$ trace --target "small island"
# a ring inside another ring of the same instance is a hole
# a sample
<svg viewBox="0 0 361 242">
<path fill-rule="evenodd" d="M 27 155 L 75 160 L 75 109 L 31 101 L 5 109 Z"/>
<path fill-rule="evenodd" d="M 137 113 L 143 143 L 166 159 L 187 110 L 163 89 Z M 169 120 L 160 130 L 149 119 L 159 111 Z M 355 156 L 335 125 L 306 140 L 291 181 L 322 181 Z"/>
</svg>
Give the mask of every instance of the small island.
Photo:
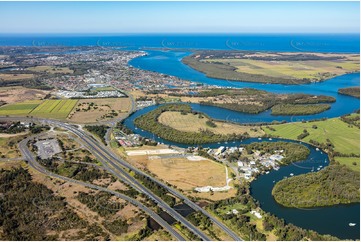
<svg viewBox="0 0 361 242">
<path fill-rule="evenodd" d="M 312 95 L 300 93 L 290 94 L 279 94 L 251 88 L 232 89 L 228 88 L 206 88 L 195 91 L 191 90 L 186 91 L 182 90 L 167 90 L 167 93 L 153 92 L 146 97 L 158 97 L 158 102 L 166 102 L 166 99 L 176 100 L 182 102 L 201 103 L 199 104 L 214 106 L 244 113 L 257 114 L 272 109 L 272 114 L 277 115 L 306 115 L 319 113 L 331 108 L 328 104 L 337 101 L 334 97 L 322 95 Z M 162 94 L 163 100 L 159 99 Z"/>
<path fill-rule="evenodd" d="M 332 107 L 328 104 L 307 105 L 303 105 L 297 104 L 296 105 L 292 104 L 279 104 L 281 105 L 276 105 L 272 107 L 272 115 L 308 115 L 320 113 L 325 111 L 331 108 Z"/>
<path fill-rule="evenodd" d="M 340 88 L 338 91 L 338 93 L 345 95 L 348 95 L 353 97 L 360 98 L 360 87 L 349 87 L 347 88 Z"/>
</svg>

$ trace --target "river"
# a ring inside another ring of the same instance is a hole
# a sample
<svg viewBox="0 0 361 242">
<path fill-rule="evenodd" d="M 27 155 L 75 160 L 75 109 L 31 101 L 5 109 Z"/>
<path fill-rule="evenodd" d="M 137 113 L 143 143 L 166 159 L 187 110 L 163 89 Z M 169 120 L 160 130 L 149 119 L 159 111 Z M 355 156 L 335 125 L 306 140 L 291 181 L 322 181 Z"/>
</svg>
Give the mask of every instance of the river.
<svg viewBox="0 0 361 242">
<path fill-rule="evenodd" d="M 328 156 L 323 151 L 316 151 L 314 146 L 300 142 L 309 148 L 311 152 L 308 158 L 304 161 L 297 162 L 290 165 L 281 167 L 278 171 L 272 171 L 268 174 L 259 176 L 256 180 L 251 183 L 252 196 L 259 201 L 262 209 L 267 212 L 270 212 L 283 219 L 287 222 L 292 223 L 303 228 L 311 229 L 323 234 L 330 234 L 338 237 L 342 239 L 359 239 L 359 235 L 360 231 L 359 226 L 349 227 L 349 222 L 358 223 L 360 220 L 360 204 L 342 205 L 310 209 L 306 209 L 286 208 L 276 203 L 271 194 L 274 183 L 281 180 L 285 177 L 289 177 L 291 173 L 298 175 L 307 173 L 314 169 L 315 172 L 318 168 L 322 169 L 329 164 Z M 124 121 L 125 125 L 135 133 L 142 135 L 144 137 L 150 138 L 165 144 L 186 148 L 188 145 L 165 140 L 149 132 L 136 127 L 134 124 L 134 119 L 158 107 L 156 106 L 151 106 L 137 111 Z M 292 142 L 298 142 L 291 140 L 274 138 L 270 140 L 263 138 L 261 141 L 256 138 L 250 138 L 250 139 L 227 142 L 202 144 L 203 147 L 217 148 L 222 145 L 231 147 L 249 143 L 266 141 L 271 142 L 283 141 Z M 220 118 L 220 113 L 227 117 L 229 113 L 235 113 L 232 111 L 216 107 L 194 104 L 190 104 L 193 110 L 204 112 L 213 118 Z"/>
<path fill-rule="evenodd" d="M 2 34 L 0 40 L 0 46 L 60 46 L 96 46 L 134 50 L 146 50 L 148 55 L 134 59 L 128 63 L 135 67 L 176 76 L 180 78 L 204 84 L 238 88 L 249 87 L 277 93 L 304 93 L 316 95 L 327 95 L 335 97 L 337 101 L 333 103 L 331 109 L 320 114 L 294 117 L 284 116 L 271 116 L 269 111 L 255 115 L 243 114 L 215 107 L 192 104 L 193 109 L 207 114 L 213 118 L 231 121 L 239 123 L 268 122 L 275 120 L 297 121 L 302 119 L 306 120 L 335 117 L 352 112 L 360 107 L 358 99 L 336 93 L 339 88 L 360 85 L 359 73 L 345 75 L 333 78 L 323 82 L 301 85 L 259 84 L 213 79 L 183 64 L 180 59 L 192 53 L 180 49 L 217 49 L 240 50 L 279 51 L 308 52 L 360 53 L 360 38 L 358 34 L 345 34 L 341 35 L 329 34 L 262 34 L 218 35 L 124 35 L 118 36 L 100 35 L 88 36 L 66 35 L 14 35 Z M 260 202 L 262 209 L 299 226 L 317 231 L 321 233 L 334 235 L 342 239 L 359 239 L 360 227 L 360 208 L 359 204 L 333 206 L 306 210 L 291 208 L 285 208 L 277 204 L 273 199 L 271 192 L 274 183 L 282 179 L 292 173 L 296 175 L 309 172 L 314 167 L 328 165 L 328 160 L 325 154 L 317 151 L 311 146 L 307 145 L 311 151 L 311 155 L 304 161 L 283 167 L 278 171 L 273 171 L 266 175 L 261 176 L 251 184 L 252 195 Z M 134 118 L 155 108 L 149 107 L 138 111 L 125 120 L 126 125 L 135 132 L 163 143 L 185 147 L 185 145 L 166 141 L 157 137 L 150 133 L 136 128 L 133 123 Z M 249 140 L 230 142 L 225 146 L 233 146 L 251 142 L 259 142 L 258 138 Z M 223 144 L 207 144 L 203 147 L 217 147 Z M 173 50 L 157 50 L 148 48 L 169 48 Z M 351 222 L 356 222 L 358 226 L 352 227 L 347 225 Z"/>
<path fill-rule="evenodd" d="M 240 123 L 272 122 L 273 120 L 290 122 L 337 117 L 356 111 L 360 106 L 359 99 L 336 93 L 341 88 L 360 85 L 360 73 L 355 73 L 342 75 L 322 82 L 302 85 L 292 85 L 266 84 L 239 82 L 210 78 L 199 72 L 183 64 L 180 59 L 192 53 L 175 50 L 171 51 L 153 50 L 147 50 L 148 55 L 131 60 L 129 64 L 135 67 L 175 76 L 184 79 L 209 85 L 240 88 L 249 87 L 276 93 L 304 93 L 316 95 L 326 95 L 336 97 L 336 102 L 332 104 L 331 109 L 317 115 L 293 116 L 273 116 L 269 110 L 256 115 L 237 112 L 217 107 L 195 104 L 191 104 L 192 109 L 205 113 L 212 118 Z M 308 173 L 313 169 L 327 166 L 329 161 L 327 155 L 318 151 L 312 146 L 304 144 L 312 151 L 307 160 L 283 167 L 277 171 L 273 171 L 266 175 L 262 175 L 256 180 L 251 183 L 252 196 L 259 201 L 262 209 L 284 219 L 288 222 L 307 229 L 311 229 L 323 234 L 330 234 L 343 239 L 360 239 L 360 204 L 338 205 L 327 207 L 308 209 L 286 208 L 276 203 L 271 194 L 274 183 L 292 174 L 296 175 Z M 136 128 L 133 122 L 135 118 L 156 108 L 156 105 L 138 111 L 125 120 L 125 124 L 135 132 L 145 137 L 152 138 L 161 143 L 183 147 L 188 145 L 171 142 L 160 138 L 146 131 Z M 247 140 L 224 143 L 205 144 L 201 146 L 215 148 L 221 145 L 230 146 L 235 146 L 252 142 L 261 142 L 257 139 L 247 139 Z M 358 224 L 353 227 L 349 226 L 349 222 Z M 295 141 L 285 140 L 291 143 Z"/>
</svg>

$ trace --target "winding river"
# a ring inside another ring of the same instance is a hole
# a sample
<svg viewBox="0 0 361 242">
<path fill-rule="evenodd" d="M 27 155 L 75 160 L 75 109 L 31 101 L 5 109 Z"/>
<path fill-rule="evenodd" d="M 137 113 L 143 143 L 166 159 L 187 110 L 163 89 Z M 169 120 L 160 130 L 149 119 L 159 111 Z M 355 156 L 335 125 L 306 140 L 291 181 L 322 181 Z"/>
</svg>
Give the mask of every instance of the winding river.
<svg viewBox="0 0 361 242">
<path fill-rule="evenodd" d="M 1 35 L 0 46 L 32 46 L 44 43 L 49 45 L 118 47 L 122 49 L 136 50 L 150 48 L 177 48 L 245 50 L 275 51 L 354 53 L 360 53 L 360 42 L 359 35 L 333 35 L 283 34 L 205 35 L 160 35 L 84 36 L 71 35 L 65 36 Z M 349 74 L 333 78 L 323 82 L 301 85 L 261 84 L 229 81 L 210 78 L 199 72 L 183 64 L 180 60 L 192 52 L 174 49 L 170 51 L 154 50 L 146 50 L 148 55 L 134 59 L 129 62 L 134 67 L 176 76 L 183 79 L 205 84 L 237 88 L 249 87 L 277 93 L 304 93 L 316 95 L 327 95 L 335 97 L 337 101 L 333 103 L 331 109 L 319 114 L 314 115 L 293 117 L 287 116 L 272 116 L 269 111 L 254 115 L 239 113 L 220 108 L 195 104 L 191 105 L 193 109 L 205 113 L 213 118 L 241 123 L 268 122 L 275 120 L 294 121 L 336 117 L 355 111 L 360 108 L 359 99 L 339 94 L 336 91 L 340 88 L 360 85 L 360 78 L 359 73 Z M 307 229 L 311 229 L 321 233 L 334 235 L 342 239 L 359 239 L 360 227 L 360 204 L 342 205 L 310 209 L 299 209 L 282 207 L 275 202 L 271 194 L 274 183 L 293 173 L 297 175 L 309 172 L 314 168 L 328 165 L 328 157 L 310 145 L 304 144 L 310 149 L 311 153 L 307 160 L 285 166 L 280 169 L 261 176 L 251 184 L 252 194 L 260 203 L 263 210 L 272 213 L 286 221 Z M 125 124 L 135 132 L 145 137 L 153 138 L 158 141 L 167 144 L 185 147 L 185 145 L 179 144 L 161 139 L 148 132 L 135 128 L 133 122 L 135 118 L 157 107 L 153 106 L 138 111 L 125 120 Z M 254 142 L 261 142 L 257 139 L 250 139 L 220 144 L 207 144 L 203 147 L 217 147 L 221 145 L 232 146 Z M 353 227 L 348 226 L 349 222 L 358 223 Z M 296 142 L 289 140 L 285 140 L 289 142 Z"/>
<path fill-rule="evenodd" d="M 273 116 L 269 110 L 258 114 L 251 114 L 241 113 L 217 107 L 195 104 L 191 104 L 192 109 L 205 113 L 212 118 L 240 123 L 271 122 L 275 120 L 291 122 L 324 118 L 338 117 L 352 112 L 360 108 L 359 99 L 336 93 L 340 87 L 360 86 L 360 73 L 353 73 L 335 77 L 323 82 L 300 85 L 265 84 L 238 82 L 208 78 L 203 74 L 183 64 L 180 60 L 192 52 L 171 51 L 149 50 L 148 55 L 131 60 L 130 65 L 139 68 L 176 76 L 180 78 L 209 85 L 240 88 L 245 87 L 255 88 L 276 93 L 302 93 L 333 96 L 337 100 L 332 105 L 331 109 L 317 115 L 294 116 Z M 330 234 L 343 239 L 359 239 L 360 229 L 359 225 L 360 217 L 360 204 L 338 205 L 327 207 L 307 209 L 287 208 L 276 203 L 271 193 L 273 187 L 276 182 L 283 179 L 292 173 L 296 175 L 303 174 L 328 166 L 329 162 L 327 155 L 321 151 L 317 151 L 313 146 L 303 143 L 310 149 L 311 153 L 307 159 L 281 168 L 277 171 L 272 171 L 268 174 L 262 175 L 256 180 L 251 183 L 252 196 L 259 201 L 261 206 L 264 211 L 272 213 L 288 222 L 307 229 L 311 229 L 323 234 Z M 183 147 L 188 145 L 171 142 L 158 137 L 151 133 L 140 129 L 134 126 L 134 118 L 157 108 L 152 106 L 137 111 L 125 121 L 125 125 L 142 136 L 154 139 L 161 143 Z M 203 144 L 203 147 L 215 148 L 221 145 L 230 146 L 265 141 L 252 138 L 247 140 L 222 143 Z M 297 141 L 279 139 L 273 139 L 272 142 L 280 140 L 291 142 Z M 349 222 L 358 224 L 353 227 L 349 226 Z"/>
</svg>

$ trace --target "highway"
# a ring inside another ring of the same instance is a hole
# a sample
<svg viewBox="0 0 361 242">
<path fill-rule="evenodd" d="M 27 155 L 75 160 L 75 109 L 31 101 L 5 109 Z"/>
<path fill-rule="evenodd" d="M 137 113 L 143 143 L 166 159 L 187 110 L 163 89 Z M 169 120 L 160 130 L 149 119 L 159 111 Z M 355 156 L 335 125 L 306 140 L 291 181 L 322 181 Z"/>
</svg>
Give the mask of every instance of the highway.
<svg viewBox="0 0 361 242">
<path fill-rule="evenodd" d="M 81 139 L 88 147 L 90 151 L 98 157 L 103 158 L 100 160 L 107 160 L 104 164 L 105 167 L 119 178 L 123 179 L 126 177 L 136 189 L 140 190 L 155 201 L 162 208 L 173 217 L 184 225 L 203 240 L 208 240 L 210 239 L 206 236 L 160 199 L 147 189 L 141 189 L 142 185 L 125 171 L 122 167 L 126 168 L 136 173 L 147 177 L 166 189 L 170 193 L 182 200 L 189 206 L 196 211 L 199 211 L 209 218 L 212 222 L 218 226 L 233 239 L 237 241 L 243 240 L 235 233 L 217 219 L 215 218 L 205 210 L 193 202 L 184 195 L 160 181 L 152 177 L 140 170 L 134 167 L 127 162 L 121 159 L 105 146 L 101 143 L 97 141 L 90 135 L 86 132 L 75 127 L 75 126 L 55 120 L 45 119 L 32 119 L 35 121 L 46 123 L 63 128 L 73 133 Z M 121 177 L 117 172 L 122 174 L 125 177 Z M 108 163 L 112 166 L 110 167 L 105 163 Z M 30 119 L 22 118 L 23 119 L 28 120 Z M 118 171 L 114 172 L 114 170 Z"/>
<path fill-rule="evenodd" d="M 71 125 L 66 124 L 57 121 L 43 120 L 43 122 L 52 125 L 56 125 L 61 128 L 66 129 L 78 136 L 95 156 L 101 161 L 105 169 L 109 172 L 115 175 L 116 177 L 132 186 L 137 190 L 150 198 L 157 203 L 159 207 L 165 211 L 176 220 L 182 223 L 185 227 L 191 231 L 200 238 L 205 241 L 210 241 L 210 239 L 201 231 L 161 199 L 132 176 L 115 162 L 113 161 L 116 156 L 103 145 L 90 136 L 84 131 L 79 130 Z M 112 153 L 110 156 L 108 152 Z M 126 163 L 125 161 L 122 162 Z"/>
<path fill-rule="evenodd" d="M 77 184 L 97 190 L 106 192 L 111 194 L 128 202 L 141 209 L 156 221 L 160 225 L 170 233 L 175 238 L 180 241 L 185 241 L 185 239 L 177 232 L 164 220 L 157 214 L 152 210 L 147 207 L 138 201 L 125 195 L 108 189 L 103 187 L 81 181 L 62 176 L 58 175 L 47 170 L 37 162 L 30 151 L 27 146 L 28 141 L 33 137 L 22 140 L 18 145 L 19 149 L 22 154 L 24 160 L 28 161 L 29 165 L 36 170 L 41 173 L 45 175 L 63 180 L 69 182 Z"/>
<path fill-rule="evenodd" d="M 97 143 L 83 131 L 83 132 L 69 125 L 60 122 L 56 125 L 60 125 L 64 128 L 72 132 L 85 141 L 86 143 L 90 145 L 92 149 L 98 149 L 102 152 L 116 161 L 121 165 L 126 168 L 133 171 L 138 174 L 145 176 L 157 183 L 163 187 L 169 192 L 178 198 L 183 199 L 185 203 L 196 211 L 200 211 L 206 216 L 210 218 L 212 222 L 219 226 L 226 233 L 235 240 L 238 241 L 242 240 L 241 238 L 226 226 L 206 211 L 182 194 L 176 190 L 168 186 L 162 182 L 152 177 L 140 170 L 134 167 L 127 162 L 121 159 L 106 147 L 102 144 Z M 89 140 L 87 141 L 84 140 Z"/>
</svg>

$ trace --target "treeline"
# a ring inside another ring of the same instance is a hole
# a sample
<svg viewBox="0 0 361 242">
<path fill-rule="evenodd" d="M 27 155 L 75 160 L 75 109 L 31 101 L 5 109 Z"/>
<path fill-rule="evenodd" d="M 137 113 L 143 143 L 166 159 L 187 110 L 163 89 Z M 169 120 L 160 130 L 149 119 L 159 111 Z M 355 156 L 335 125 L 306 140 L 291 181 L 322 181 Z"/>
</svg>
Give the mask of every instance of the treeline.
<svg viewBox="0 0 361 242">
<path fill-rule="evenodd" d="M 26 129 L 26 127 L 19 122 L 14 122 L 9 125 L 8 126 L 6 122 L 1 122 L 0 125 L 0 133 L 14 134 L 24 132 Z"/>
<path fill-rule="evenodd" d="M 351 96 L 358 98 L 360 98 L 360 87 L 350 87 L 346 88 L 342 88 L 338 89 L 338 93 Z"/>
<path fill-rule="evenodd" d="M 92 133 L 96 135 L 101 139 L 104 144 L 106 144 L 105 136 L 109 127 L 105 125 L 93 125 L 95 126 L 85 125 L 87 126 L 83 127 Z"/>
<path fill-rule="evenodd" d="M 342 116 L 339 118 L 344 122 L 350 125 L 356 126 L 356 127 L 360 128 L 360 115 L 355 115 L 350 114 Z"/>
<path fill-rule="evenodd" d="M 0 170 L 0 206 L 1 210 L 0 217 L 0 227 L 1 231 L 0 236 L 1 240 L 27 241 L 42 240 L 55 240 L 59 238 L 60 231 L 72 229 L 81 229 L 87 227 L 87 222 L 83 220 L 75 213 L 67 207 L 67 204 L 63 197 L 56 196 L 53 192 L 43 185 L 32 181 L 32 178 L 28 171 L 21 167 L 10 170 Z"/>
<path fill-rule="evenodd" d="M 95 180 L 102 179 L 111 178 L 112 181 L 115 181 L 115 178 L 107 172 L 103 171 L 96 167 L 85 164 L 79 163 L 75 163 L 66 161 L 62 162 L 59 161 L 55 158 L 43 159 L 37 158 L 38 162 L 52 172 L 64 176 L 80 180 L 87 182 L 92 182 Z"/>
<path fill-rule="evenodd" d="M 252 154 L 255 150 L 260 151 L 261 156 L 262 155 L 266 153 L 272 154 L 276 151 L 284 150 L 283 151 L 282 155 L 285 157 L 280 161 L 284 164 L 288 164 L 294 162 L 303 160 L 307 159 L 308 155 L 310 154 L 310 150 L 305 146 L 297 143 L 288 142 L 284 142 L 280 141 L 281 142 L 255 142 L 244 146 L 248 154 Z"/>
<path fill-rule="evenodd" d="M 321 104 L 307 105 L 295 104 L 297 105 L 291 104 L 280 104 L 272 107 L 272 115 L 308 115 L 320 113 L 325 111 L 331 108 L 332 107 L 328 104 Z"/>
<path fill-rule="evenodd" d="M 149 178 L 140 174 L 136 174 L 135 177 L 135 178 L 140 180 L 143 184 L 145 186 L 149 189 L 156 195 L 159 197 L 170 206 L 173 207 L 176 203 L 176 199 L 175 197 L 168 194 L 168 192 L 165 188 L 161 186 L 157 183 L 153 181 Z"/>
<path fill-rule="evenodd" d="M 146 130 L 153 133 L 158 136 L 168 140 L 180 143 L 189 144 L 196 145 L 194 144 L 199 144 L 217 142 L 248 138 L 250 136 L 246 134 L 241 135 L 233 134 L 228 135 L 216 134 L 207 129 L 203 130 L 200 132 L 186 132 L 180 131 L 158 122 L 158 118 L 163 112 L 170 111 L 176 111 L 185 113 L 189 113 L 193 112 L 190 106 L 186 104 L 167 104 L 169 105 L 164 105 L 137 118 L 134 120 L 135 125 L 142 129 Z"/>
<path fill-rule="evenodd" d="M 50 130 L 50 126 L 46 125 L 37 125 L 33 123 L 32 122 L 29 126 L 29 129 L 32 134 L 37 134 L 47 130 Z"/>
<path fill-rule="evenodd" d="M 116 128 L 122 131 L 123 133 L 128 134 L 128 135 L 133 133 L 133 131 L 127 127 L 125 126 L 123 122 L 119 122 L 116 124 Z"/>
<path fill-rule="evenodd" d="M 336 165 L 331 165 L 318 172 L 314 172 L 293 177 L 282 180 L 275 185 L 272 191 L 272 194 L 277 202 L 287 207 L 302 207 L 300 208 L 310 207 L 329 206 L 337 204 L 347 204 L 361 201 L 360 200 L 360 173 L 349 170 L 346 166 Z"/>
</svg>

